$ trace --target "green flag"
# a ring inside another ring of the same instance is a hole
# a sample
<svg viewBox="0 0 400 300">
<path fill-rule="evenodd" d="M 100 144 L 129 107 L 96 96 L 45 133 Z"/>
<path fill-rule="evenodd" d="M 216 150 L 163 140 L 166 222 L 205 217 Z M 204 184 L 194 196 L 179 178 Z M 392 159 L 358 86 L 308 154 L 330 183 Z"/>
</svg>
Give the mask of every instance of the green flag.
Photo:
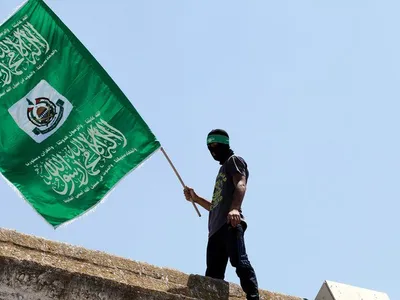
<svg viewBox="0 0 400 300">
<path fill-rule="evenodd" d="M 29 0 L 22 6 L 4 23 L 0 26 L 0 170 L 2 175 L 31 206 L 49 223 L 55 228 L 83 214 L 99 203 L 115 186 L 124 177 L 160 148 L 160 144 L 147 125 L 121 90 L 89 52 L 42 0 Z"/>
</svg>

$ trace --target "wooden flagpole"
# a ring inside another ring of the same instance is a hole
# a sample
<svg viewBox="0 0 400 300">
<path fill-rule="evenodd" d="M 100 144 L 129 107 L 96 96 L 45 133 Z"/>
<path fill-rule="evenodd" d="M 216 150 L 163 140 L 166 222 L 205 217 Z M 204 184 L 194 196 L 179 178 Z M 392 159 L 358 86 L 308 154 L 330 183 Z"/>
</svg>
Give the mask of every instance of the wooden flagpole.
<svg viewBox="0 0 400 300">
<path fill-rule="evenodd" d="M 163 147 L 160 147 L 161 151 L 164 155 L 174 171 L 176 175 L 181 183 L 184 189 L 186 187 L 182 179 L 177 170 L 168 156 Z M 193 200 L 192 198 L 191 201 L 199 217 L 201 217 L 201 215 L 198 209 Z"/>
</svg>

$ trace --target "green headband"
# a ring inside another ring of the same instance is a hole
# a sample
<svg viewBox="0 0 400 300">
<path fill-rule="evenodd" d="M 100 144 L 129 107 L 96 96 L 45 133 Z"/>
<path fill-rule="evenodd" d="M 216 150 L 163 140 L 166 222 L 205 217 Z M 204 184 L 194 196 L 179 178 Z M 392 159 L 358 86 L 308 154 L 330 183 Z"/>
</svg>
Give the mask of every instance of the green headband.
<svg viewBox="0 0 400 300">
<path fill-rule="evenodd" d="M 225 136 L 221 135 L 209 135 L 207 138 L 207 144 L 216 143 L 229 144 L 229 138 Z"/>
</svg>

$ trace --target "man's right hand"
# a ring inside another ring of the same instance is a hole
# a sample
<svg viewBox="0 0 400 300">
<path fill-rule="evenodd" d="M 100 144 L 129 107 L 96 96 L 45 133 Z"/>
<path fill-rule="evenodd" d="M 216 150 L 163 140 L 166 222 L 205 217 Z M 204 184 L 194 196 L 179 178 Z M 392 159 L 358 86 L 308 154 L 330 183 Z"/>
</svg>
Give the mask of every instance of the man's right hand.
<svg viewBox="0 0 400 300">
<path fill-rule="evenodd" d="M 193 189 L 189 187 L 186 186 L 184 189 L 184 194 L 187 201 L 189 201 L 194 200 L 192 201 L 198 204 L 208 211 L 210 211 L 211 207 L 211 202 L 197 195 Z"/>
<path fill-rule="evenodd" d="M 194 202 L 198 202 L 197 201 L 199 197 L 198 196 L 193 189 L 186 186 L 184 189 L 184 193 L 186 200 L 190 201 L 193 200 Z"/>
</svg>

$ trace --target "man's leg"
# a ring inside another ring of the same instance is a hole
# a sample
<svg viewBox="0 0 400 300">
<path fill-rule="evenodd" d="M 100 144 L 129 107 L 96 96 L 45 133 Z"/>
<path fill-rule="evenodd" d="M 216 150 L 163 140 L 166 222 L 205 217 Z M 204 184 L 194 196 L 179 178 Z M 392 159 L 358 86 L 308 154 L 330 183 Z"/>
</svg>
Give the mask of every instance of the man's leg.
<svg viewBox="0 0 400 300">
<path fill-rule="evenodd" d="M 246 251 L 244 239 L 244 229 L 242 224 L 240 224 L 235 228 L 229 226 L 228 233 L 228 251 L 230 259 L 232 266 L 236 268 L 236 272 L 240 280 L 241 286 L 243 290 L 246 294 L 248 299 L 259 299 L 258 285 L 256 275 L 254 270 L 248 258 Z"/>
<path fill-rule="evenodd" d="M 226 268 L 228 260 L 228 255 L 225 242 L 226 240 L 226 234 L 222 231 L 227 230 L 225 226 L 209 238 L 207 248 L 207 267 L 205 276 L 206 276 L 218 279 L 224 279 L 225 275 Z"/>
</svg>

